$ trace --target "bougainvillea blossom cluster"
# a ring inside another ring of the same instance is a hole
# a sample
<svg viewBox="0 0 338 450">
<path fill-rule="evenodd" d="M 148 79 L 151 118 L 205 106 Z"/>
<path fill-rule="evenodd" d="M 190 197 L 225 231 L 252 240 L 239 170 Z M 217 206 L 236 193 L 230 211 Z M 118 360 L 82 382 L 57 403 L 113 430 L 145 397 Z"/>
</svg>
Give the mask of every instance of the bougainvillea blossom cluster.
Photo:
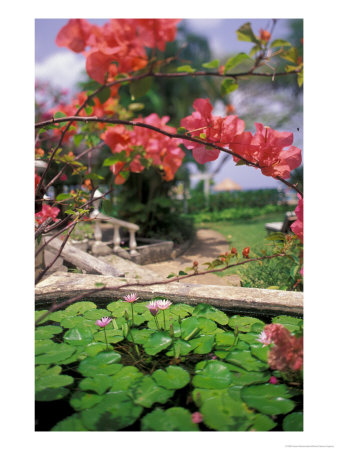
<svg viewBox="0 0 338 450">
<path fill-rule="evenodd" d="M 292 231 L 297 235 L 301 242 L 303 242 L 303 236 L 304 238 L 303 231 L 303 199 L 298 193 L 298 203 L 295 212 L 297 219 L 291 226 Z"/>
<path fill-rule="evenodd" d="M 113 153 L 118 153 L 125 151 L 128 157 L 132 155 L 133 149 L 141 147 L 144 149 L 144 157 L 151 161 L 152 165 L 160 168 L 164 173 L 164 179 L 168 181 L 172 180 L 177 170 L 180 166 L 185 155 L 183 150 L 178 146 L 182 141 L 179 139 L 173 139 L 152 130 L 136 126 L 132 130 L 128 129 L 123 125 L 118 125 L 113 127 L 109 127 L 100 137 L 109 146 Z M 110 168 L 116 176 L 115 180 L 116 184 L 123 184 L 126 179 L 119 173 L 127 168 L 132 172 L 136 173 L 141 172 L 144 168 L 140 160 L 141 156 L 137 154 L 128 165 L 124 162 L 118 162 Z M 156 114 L 152 114 L 144 118 L 135 119 L 134 121 L 154 126 L 170 133 L 176 133 L 176 129 L 167 125 L 169 118 L 167 115 L 161 118 Z"/>
<path fill-rule="evenodd" d="M 189 135 L 195 137 L 201 138 L 210 143 L 216 144 L 222 147 L 227 147 L 235 153 L 248 161 L 257 165 L 261 170 L 264 175 L 276 178 L 279 177 L 287 180 L 290 176 L 290 171 L 296 168 L 301 164 L 302 158 L 300 149 L 291 145 L 293 141 L 293 133 L 289 132 L 281 132 L 274 130 L 259 123 L 255 124 L 256 128 L 256 132 L 253 136 L 251 132 L 245 131 L 245 122 L 236 115 L 229 115 L 225 117 L 213 116 L 212 111 L 213 107 L 208 99 L 196 99 L 193 104 L 195 111 L 189 116 L 181 120 L 181 126 L 189 130 Z M 185 145 L 188 149 L 192 149 L 193 156 L 197 162 L 203 164 L 218 158 L 220 151 L 216 149 L 208 149 L 206 145 L 193 142 L 185 143 Z M 240 161 L 240 157 L 232 156 L 236 163 Z"/>
<path fill-rule="evenodd" d="M 42 224 L 44 222 L 49 218 L 51 218 L 55 222 L 57 221 L 57 217 L 60 211 L 60 209 L 56 207 L 51 207 L 50 205 L 44 204 L 43 203 L 42 209 L 41 211 L 35 214 L 35 219 L 38 224 Z"/>
<path fill-rule="evenodd" d="M 177 25 L 180 19 L 113 19 L 101 26 L 93 25 L 84 19 L 71 19 L 59 32 L 56 39 L 56 45 L 66 47 L 77 53 L 83 53 L 86 57 L 86 69 L 89 76 L 96 81 L 100 83 L 113 81 L 117 73 L 130 73 L 144 68 L 148 63 L 148 57 L 146 51 L 146 47 L 163 51 L 167 42 L 172 42 L 175 38 Z"/>
<path fill-rule="evenodd" d="M 266 325 L 258 340 L 265 345 L 273 344 L 268 353 L 268 362 L 271 369 L 283 372 L 295 372 L 303 369 L 303 336 L 297 337 L 291 334 L 289 330 L 280 324 L 271 324 Z"/>
</svg>

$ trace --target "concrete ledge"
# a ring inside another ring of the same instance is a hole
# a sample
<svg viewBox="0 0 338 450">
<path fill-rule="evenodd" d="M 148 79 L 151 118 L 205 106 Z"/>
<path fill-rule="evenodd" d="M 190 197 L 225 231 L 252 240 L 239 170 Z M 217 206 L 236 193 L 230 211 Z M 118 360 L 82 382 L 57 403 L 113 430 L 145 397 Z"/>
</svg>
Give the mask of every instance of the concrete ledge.
<svg viewBox="0 0 338 450">
<path fill-rule="evenodd" d="M 273 315 L 284 314 L 300 316 L 303 314 L 303 293 L 284 291 L 236 287 L 193 284 L 174 282 L 164 285 L 140 286 L 124 287 L 118 290 L 115 288 L 124 285 L 128 282 L 135 284 L 135 280 L 123 280 L 109 276 L 67 273 L 55 273 L 39 283 L 36 287 L 36 306 L 47 308 L 54 301 L 60 302 L 74 296 L 84 294 L 95 288 L 95 283 L 104 283 L 109 290 L 99 292 L 84 299 L 95 299 L 101 306 L 122 297 L 127 293 L 136 292 L 142 300 L 147 300 L 157 296 L 163 296 L 174 303 L 185 303 L 193 305 L 200 303 L 207 303 L 223 310 L 235 313 L 250 313 L 256 315 Z"/>
</svg>

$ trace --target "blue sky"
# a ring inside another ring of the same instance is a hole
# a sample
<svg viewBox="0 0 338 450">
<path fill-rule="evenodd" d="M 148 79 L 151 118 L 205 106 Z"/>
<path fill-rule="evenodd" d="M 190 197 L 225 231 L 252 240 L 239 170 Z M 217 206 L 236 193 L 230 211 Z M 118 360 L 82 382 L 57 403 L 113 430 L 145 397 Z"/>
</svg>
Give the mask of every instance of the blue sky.
<svg viewBox="0 0 338 450">
<path fill-rule="evenodd" d="M 85 58 L 80 54 L 76 54 L 65 48 L 57 47 L 55 43 L 56 36 L 61 27 L 67 23 L 68 19 L 35 19 L 35 74 L 37 79 L 47 80 L 57 87 L 74 90 L 75 83 L 84 76 Z M 215 58 L 221 58 L 232 53 L 241 52 L 248 52 L 253 45 L 248 42 L 238 41 L 236 31 L 242 24 L 249 21 L 252 25 L 253 31 L 258 35 L 260 28 L 266 29 L 271 27 L 271 19 L 256 19 L 244 18 L 242 19 L 184 19 L 188 27 L 194 32 L 206 37 Z M 245 189 L 282 187 L 281 183 L 270 177 L 265 177 L 257 170 L 245 166 L 237 167 L 231 161 L 226 163 L 219 173 L 215 177 L 213 181 L 217 184 L 225 178 L 230 178 L 236 182 Z M 276 24 L 273 37 L 285 38 L 289 31 L 288 20 L 279 19 Z M 109 19 L 87 19 L 92 23 L 99 25 L 103 24 Z M 237 93 L 231 101 L 236 105 Z M 217 166 L 217 161 L 211 164 L 211 168 Z M 300 147 L 301 142 L 294 143 Z M 218 105 L 222 111 L 223 105 Z M 197 168 L 191 167 L 194 172 Z M 279 131 L 292 131 L 282 129 Z M 302 141 L 298 135 L 298 141 Z"/>
</svg>

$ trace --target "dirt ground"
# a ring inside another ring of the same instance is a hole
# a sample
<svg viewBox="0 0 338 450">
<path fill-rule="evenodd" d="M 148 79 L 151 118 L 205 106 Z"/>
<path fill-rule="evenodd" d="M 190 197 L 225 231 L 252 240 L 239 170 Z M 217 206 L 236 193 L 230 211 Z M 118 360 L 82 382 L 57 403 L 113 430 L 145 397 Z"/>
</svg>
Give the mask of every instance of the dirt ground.
<svg viewBox="0 0 338 450">
<path fill-rule="evenodd" d="M 161 278 L 165 278 L 171 273 L 177 273 L 187 267 L 191 267 L 194 261 L 198 261 L 199 267 L 201 271 L 207 267 L 202 264 L 213 260 L 213 259 L 229 250 L 229 246 L 222 234 L 216 231 L 208 229 L 199 229 L 196 234 L 195 240 L 188 250 L 174 260 L 146 265 L 142 267 L 149 269 L 158 274 Z M 209 274 L 190 278 L 185 282 L 190 283 L 213 285 L 230 286 L 240 286 L 240 277 L 236 275 L 231 275 L 220 277 L 214 274 Z"/>
</svg>

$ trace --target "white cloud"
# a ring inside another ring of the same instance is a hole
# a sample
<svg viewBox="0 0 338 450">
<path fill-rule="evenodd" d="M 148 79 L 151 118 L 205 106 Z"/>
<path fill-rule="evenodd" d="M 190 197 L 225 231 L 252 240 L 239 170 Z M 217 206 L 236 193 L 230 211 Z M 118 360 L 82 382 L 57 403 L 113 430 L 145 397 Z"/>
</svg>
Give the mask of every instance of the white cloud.
<svg viewBox="0 0 338 450">
<path fill-rule="evenodd" d="M 36 64 L 35 71 L 36 79 L 40 81 L 47 81 L 52 85 L 57 88 L 73 90 L 77 82 L 85 78 L 84 74 L 85 72 L 85 60 L 83 56 L 69 52 L 65 53 L 59 52 L 53 54 L 42 62 Z"/>
</svg>

